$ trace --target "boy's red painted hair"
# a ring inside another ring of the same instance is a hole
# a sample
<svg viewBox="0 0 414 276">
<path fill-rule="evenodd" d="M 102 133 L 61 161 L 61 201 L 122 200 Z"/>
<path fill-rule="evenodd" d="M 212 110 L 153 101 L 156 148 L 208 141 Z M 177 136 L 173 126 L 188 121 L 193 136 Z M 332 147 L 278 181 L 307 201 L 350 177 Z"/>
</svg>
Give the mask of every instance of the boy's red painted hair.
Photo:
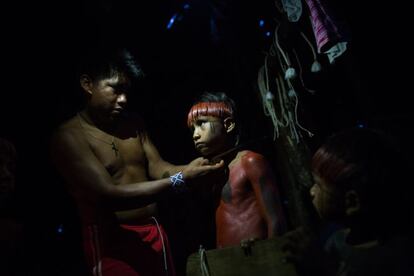
<svg viewBox="0 0 414 276">
<path fill-rule="evenodd" d="M 210 116 L 217 117 L 221 119 L 225 119 L 225 118 L 229 117 L 233 118 L 234 112 L 234 111 L 231 106 L 230 106 L 223 102 L 200 102 L 194 105 L 193 105 L 188 114 L 187 119 L 187 124 L 190 128 L 192 124 L 198 117 L 203 116 Z"/>
</svg>

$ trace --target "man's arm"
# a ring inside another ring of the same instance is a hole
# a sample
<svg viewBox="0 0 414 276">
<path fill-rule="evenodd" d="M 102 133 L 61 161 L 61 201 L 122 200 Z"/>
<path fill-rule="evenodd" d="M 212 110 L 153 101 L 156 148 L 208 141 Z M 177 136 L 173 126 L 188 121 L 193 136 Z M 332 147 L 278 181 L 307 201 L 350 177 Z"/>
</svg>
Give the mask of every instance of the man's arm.
<svg viewBox="0 0 414 276">
<path fill-rule="evenodd" d="M 153 181 L 145 181 L 137 183 L 132 183 L 128 185 L 117 185 L 104 167 L 95 155 L 84 138 L 74 131 L 67 130 L 56 133 L 52 141 L 52 157 L 58 169 L 69 184 L 74 187 L 79 187 L 84 190 L 94 193 L 99 196 L 116 199 L 129 198 L 133 198 L 136 202 L 137 206 L 143 206 L 151 202 L 155 201 L 157 197 L 170 189 L 171 185 L 170 177 Z M 211 165 L 207 165 L 207 160 L 200 159 L 197 162 L 193 162 L 183 170 L 183 176 L 185 180 L 218 168 L 223 164 Z"/>
<path fill-rule="evenodd" d="M 261 155 L 253 152 L 249 152 L 241 159 L 242 165 L 251 184 L 263 215 L 267 223 L 268 231 L 268 238 L 283 233 L 286 229 L 286 222 L 283 213 L 282 204 L 277 186 L 276 184 L 275 177 L 266 159 Z"/>
</svg>

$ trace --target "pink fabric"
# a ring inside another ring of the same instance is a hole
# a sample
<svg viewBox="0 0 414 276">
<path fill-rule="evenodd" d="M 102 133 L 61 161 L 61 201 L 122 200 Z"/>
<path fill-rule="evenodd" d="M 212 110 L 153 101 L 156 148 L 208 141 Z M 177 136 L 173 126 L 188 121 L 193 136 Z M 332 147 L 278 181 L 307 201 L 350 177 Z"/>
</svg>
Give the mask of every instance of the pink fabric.
<svg viewBox="0 0 414 276">
<path fill-rule="evenodd" d="M 305 0 L 309 8 L 310 12 L 313 30 L 317 44 L 318 52 L 321 53 L 326 51 L 337 43 L 342 41 L 346 41 L 344 33 L 337 24 L 325 5 L 322 0 Z"/>
</svg>

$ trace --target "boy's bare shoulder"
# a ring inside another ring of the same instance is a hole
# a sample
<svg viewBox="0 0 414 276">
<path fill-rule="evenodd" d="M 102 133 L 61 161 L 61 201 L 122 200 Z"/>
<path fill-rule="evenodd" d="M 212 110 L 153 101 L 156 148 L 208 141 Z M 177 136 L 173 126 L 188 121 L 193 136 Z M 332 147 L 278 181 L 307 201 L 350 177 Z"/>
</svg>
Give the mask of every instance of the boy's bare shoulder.
<svg viewBox="0 0 414 276">
<path fill-rule="evenodd" d="M 243 166 L 247 166 L 251 164 L 259 162 L 263 162 L 265 159 L 263 155 L 254 151 L 250 150 L 240 150 L 230 164 L 231 165 L 241 164 Z"/>
<path fill-rule="evenodd" d="M 239 156 L 240 160 L 242 166 L 246 167 L 255 166 L 262 166 L 267 164 L 267 162 L 266 158 L 263 154 L 250 150 L 244 150 L 240 152 L 239 151 L 240 158 Z"/>
<path fill-rule="evenodd" d="M 246 162 L 253 162 L 257 160 L 264 160 L 265 158 L 262 154 L 251 150 L 244 150 L 239 152 L 241 159 Z"/>
</svg>

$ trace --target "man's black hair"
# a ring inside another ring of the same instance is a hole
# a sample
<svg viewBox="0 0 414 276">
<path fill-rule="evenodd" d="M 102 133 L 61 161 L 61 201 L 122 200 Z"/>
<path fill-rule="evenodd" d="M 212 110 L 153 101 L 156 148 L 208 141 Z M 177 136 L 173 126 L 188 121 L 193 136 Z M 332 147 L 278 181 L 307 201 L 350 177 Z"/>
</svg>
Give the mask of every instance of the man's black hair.
<svg viewBox="0 0 414 276">
<path fill-rule="evenodd" d="M 82 61 L 79 70 L 79 75 L 86 74 L 93 79 L 111 77 L 114 73 L 119 72 L 125 73 L 129 78 L 134 79 L 141 79 L 145 76 L 141 67 L 137 62 L 131 52 L 125 48 L 100 47 L 89 51 L 82 57 Z"/>
</svg>

